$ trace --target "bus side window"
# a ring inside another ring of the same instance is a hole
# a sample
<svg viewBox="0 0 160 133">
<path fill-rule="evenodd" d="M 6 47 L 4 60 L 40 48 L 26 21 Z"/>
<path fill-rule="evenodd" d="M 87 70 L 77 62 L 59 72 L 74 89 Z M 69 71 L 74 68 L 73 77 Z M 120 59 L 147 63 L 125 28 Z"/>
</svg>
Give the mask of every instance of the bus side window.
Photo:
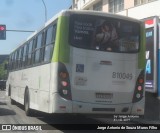
<svg viewBox="0 0 160 133">
<path fill-rule="evenodd" d="M 22 48 L 20 47 L 19 51 L 18 62 L 18 68 L 22 67 L 20 66 L 20 62 L 22 51 L 21 53 Z"/>
<path fill-rule="evenodd" d="M 25 66 L 28 66 L 27 62 L 28 64 L 28 55 L 29 47 L 29 43 L 27 41 L 27 45 L 26 43 L 27 46 L 26 49 L 25 62 Z"/>
<path fill-rule="evenodd" d="M 55 43 L 56 36 L 56 32 L 57 26 L 56 23 L 53 28 L 53 43 Z"/>
<path fill-rule="evenodd" d="M 29 43 L 28 58 L 27 66 L 28 65 L 29 67 L 32 63 L 32 58 L 31 60 L 32 54 L 33 45 L 33 41 L 32 39 Z"/>
<path fill-rule="evenodd" d="M 40 50 L 40 62 L 43 63 L 44 61 L 44 55 L 45 41 L 45 37 L 46 39 L 45 34 L 47 32 L 43 31 L 42 34 L 42 42 Z"/>
<path fill-rule="evenodd" d="M 14 57 L 15 53 L 13 53 L 12 56 L 12 62 L 11 67 L 13 71 L 14 69 Z"/>
<path fill-rule="evenodd" d="M 22 62 L 22 66 L 25 67 L 25 59 L 26 55 L 27 45 L 25 43 L 24 48 L 23 57 Z"/>
<path fill-rule="evenodd" d="M 16 64 L 16 54 L 17 54 L 15 50 L 14 54 L 14 58 L 13 61 L 14 59 L 13 67 L 15 71 L 16 66 L 15 68 Z"/>
<path fill-rule="evenodd" d="M 23 58 L 24 51 L 24 47 L 21 48 L 21 52 L 20 63 L 20 68 L 22 68 Z"/>
<path fill-rule="evenodd" d="M 46 35 L 45 48 L 44 58 L 44 62 L 46 62 L 50 61 L 53 50 L 53 46 L 55 42 L 56 29 L 56 25 L 52 26 L 47 29 Z"/>
<path fill-rule="evenodd" d="M 40 50 L 42 43 L 42 33 L 40 34 L 36 37 L 36 44 L 35 47 L 36 45 L 35 50 L 34 56 L 35 54 L 34 60 L 35 64 L 39 63 L 40 61 Z"/>
<path fill-rule="evenodd" d="M 34 65 L 35 60 L 34 57 L 35 59 L 35 54 L 36 42 L 36 38 L 33 38 L 33 44 L 32 48 L 31 59 L 32 65 Z"/>
<path fill-rule="evenodd" d="M 16 58 L 15 69 L 19 68 L 18 67 L 18 59 L 19 53 L 19 49 L 17 49 L 16 52 Z"/>
</svg>

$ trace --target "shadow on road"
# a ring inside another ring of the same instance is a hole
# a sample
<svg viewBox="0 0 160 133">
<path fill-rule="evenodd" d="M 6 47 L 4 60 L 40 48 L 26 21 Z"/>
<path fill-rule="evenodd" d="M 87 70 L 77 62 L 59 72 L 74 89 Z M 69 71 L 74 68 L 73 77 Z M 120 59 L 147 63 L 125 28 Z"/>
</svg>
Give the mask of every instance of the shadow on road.
<svg viewBox="0 0 160 133">
<path fill-rule="evenodd" d="M 16 114 L 13 110 L 2 108 L 0 108 L 0 116 L 11 115 L 16 115 Z"/>
<path fill-rule="evenodd" d="M 83 115 L 69 114 L 49 114 L 38 111 L 32 110 L 32 113 L 30 117 L 35 117 L 40 120 L 48 124 L 104 124 L 101 122 Z M 24 106 L 18 103 L 15 103 L 15 105 L 22 109 L 23 110 L 24 110 Z"/>
<path fill-rule="evenodd" d="M 149 120 L 153 120 L 151 121 L 155 120 L 159 120 L 160 110 L 160 101 L 157 97 L 156 94 L 151 94 L 153 93 L 146 92 L 145 108 L 145 114 L 144 119 Z"/>
<path fill-rule="evenodd" d="M 96 127 L 99 124 L 103 124 L 103 123 L 94 119 L 90 118 L 87 117 L 87 116 L 72 114 L 74 115 L 66 114 L 49 114 L 37 111 L 32 110 L 32 115 L 29 117 L 34 117 L 47 124 L 48 125 L 46 125 L 48 129 L 52 129 L 53 131 L 55 130 L 59 130 L 66 133 L 73 133 L 77 132 L 84 133 L 90 131 L 88 130 L 89 131 L 79 130 L 81 131 L 75 130 L 65 130 L 68 129 L 80 128 L 84 125 L 85 126 L 90 125 L 90 127 L 93 123 Z M 23 110 L 24 110 L 24 106 L 23 106 L 20 104 L 16 103 L 16 107 L 17 106 Z M 96 131 L 92 131 L 93 133 L 97 133 L 97 129 Z"/>
<path fill-rule="evenodd" d="M 0 105 L 8 105 L 4 102 L 0 102 Z"/>
</svg>

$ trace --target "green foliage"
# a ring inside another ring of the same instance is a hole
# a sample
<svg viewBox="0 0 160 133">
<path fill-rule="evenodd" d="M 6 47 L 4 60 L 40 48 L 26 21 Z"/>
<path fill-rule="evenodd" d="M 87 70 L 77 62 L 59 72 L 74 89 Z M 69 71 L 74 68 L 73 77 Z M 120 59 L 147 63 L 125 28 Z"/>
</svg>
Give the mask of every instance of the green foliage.
<svg viewBox="0 0 160 133">
<path fill-rule="evenodd" d="M 7 79 L 7 70 L 5 70 L 5 64 L 7 64 L 7 60 L 4 60 L 6 61 L 2 61 L 4 62 L 0 64 L 0 80 L 3 79 Z"/>
</svg>

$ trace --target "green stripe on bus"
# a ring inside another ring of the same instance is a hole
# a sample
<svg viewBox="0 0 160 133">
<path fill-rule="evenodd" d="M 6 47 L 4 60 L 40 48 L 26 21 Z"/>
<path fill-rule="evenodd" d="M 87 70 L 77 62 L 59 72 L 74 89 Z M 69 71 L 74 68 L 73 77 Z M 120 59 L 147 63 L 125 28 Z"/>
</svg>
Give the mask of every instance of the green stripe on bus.
<svg viewBox="0 0 160 133">
<path fill-rule="evenodd" d="M 145 53 L 146 50 L 145 47 L 146 49 L 145 44 L 145 29 L 142 25 L 141 27 L 141 38 L 140 45 L 141 43 L 140 47 L 140 51 L 138 55 L 138 68 L 141 69 L 145 69 L 146 64 Z"/>
<path fill-rule="evenodd" d="M 52 62 L 59 62 L 68 63 L 69 61 L 69 54 L 70 52 L 69 43 L 68 39 L 69 41 L 69 17 L 65 16 L 61 16 L 58 18 L 57 27 L 56 40 L 55 44 L 54 51 L 52 59 Z"/>
</svg>

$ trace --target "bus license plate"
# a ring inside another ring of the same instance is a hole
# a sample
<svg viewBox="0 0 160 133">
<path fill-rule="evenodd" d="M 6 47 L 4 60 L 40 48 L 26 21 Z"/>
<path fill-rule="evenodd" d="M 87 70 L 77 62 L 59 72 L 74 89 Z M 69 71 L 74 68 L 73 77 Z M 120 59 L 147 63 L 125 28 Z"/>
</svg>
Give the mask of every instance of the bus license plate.
<svg viewBox="0 0 160 133">
<path fill-rule="evenodd" d="M 113 97 L 113 93 L 96 93 L 96 98 L 101 99 L 112 99 Z"/>
</svg>

